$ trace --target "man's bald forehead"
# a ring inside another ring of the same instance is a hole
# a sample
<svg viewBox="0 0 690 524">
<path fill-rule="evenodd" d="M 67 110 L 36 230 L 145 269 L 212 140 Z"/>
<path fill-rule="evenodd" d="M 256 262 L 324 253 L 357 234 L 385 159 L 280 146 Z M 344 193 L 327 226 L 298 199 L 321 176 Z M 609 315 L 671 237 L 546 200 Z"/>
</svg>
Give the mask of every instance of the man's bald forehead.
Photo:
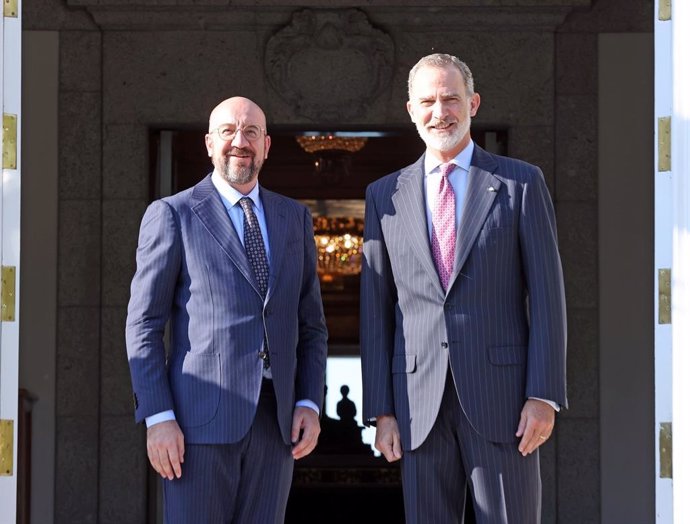
<svg viewBox="0 0 690 524">
<path fill-rule="evenodd" d="M 209 118 L 209 131 L 224 123 L 234 122 L 238 120 L 244 120 L 248 123 L 260 124 L 265 127 L 266 123 L 266 118 L 262 109 L 253 101 L 244 97 L 238 96 L 226 99 L 216 106 L 212 111 Z"/>
</svg>

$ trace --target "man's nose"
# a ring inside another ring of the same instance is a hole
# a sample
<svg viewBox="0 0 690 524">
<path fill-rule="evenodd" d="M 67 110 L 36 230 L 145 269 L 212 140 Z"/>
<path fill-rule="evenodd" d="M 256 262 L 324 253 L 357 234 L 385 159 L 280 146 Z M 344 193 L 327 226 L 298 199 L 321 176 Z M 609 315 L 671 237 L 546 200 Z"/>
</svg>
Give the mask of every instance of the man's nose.
<svg viewBox="0 0 690 524">
<path fill-rule="evenodd" d="M 230 144 L 234 147 L 242 148 L 247 146 L 249 143 L 242 130 L 238 128 Z"/>
<path fill-rule="evenodd" d="M 442 100 L 438 100 L 433 104 L 432 109 L 432 117 L 437 119 L 441 119 L 444 116 L 445 112 L 445 105 Z"/>
</svg>

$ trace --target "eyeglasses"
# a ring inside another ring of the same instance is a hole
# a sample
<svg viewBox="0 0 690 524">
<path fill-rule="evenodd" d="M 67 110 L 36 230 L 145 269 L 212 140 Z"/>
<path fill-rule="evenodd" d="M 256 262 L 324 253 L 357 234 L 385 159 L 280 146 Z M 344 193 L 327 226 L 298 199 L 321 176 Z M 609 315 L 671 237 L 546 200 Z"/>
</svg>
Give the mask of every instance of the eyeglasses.
<svg viewBox="0 0 690 524">
<path fill-rule="evenodd" d="M 232 141 L 235 137 L 238 131 L 241 131 L 246 139 L 253 142 L 259 139 L 266 131 L 256 124 L 251 124 L 239 127 L 234 124 L 223 124 L 210 132 L 216 131 L 221 139 L 225 141 Z"/>
</svg>

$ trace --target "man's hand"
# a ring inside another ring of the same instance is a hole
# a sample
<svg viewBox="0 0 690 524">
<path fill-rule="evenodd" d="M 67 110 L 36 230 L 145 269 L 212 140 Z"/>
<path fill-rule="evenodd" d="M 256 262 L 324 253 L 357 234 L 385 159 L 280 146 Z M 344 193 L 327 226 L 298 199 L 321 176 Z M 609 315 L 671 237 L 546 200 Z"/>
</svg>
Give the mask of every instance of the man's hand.
<svg viewBox="0 0 690 524">
<path fill-rule="evenodd" d="M 398 460 L 402 457 L 402 453 L 399 430 L 396 418 L 392 415 L 384 415 L 376 418 L 376 427 L 375 448 L 382 453 L 388 462 L 393 462 Z"/>
<path fill-rule="evenodd" d="M 293 415 L 291 438 L 293 444 L 292 453 L 294 459 L 300 459 L 310 454 L 314 449 L 318 441 L 318 436 L 320 433 L 320 427 L 319 418 L 316 412 L 308 407 L 300 406 L 295 408 Z"/>
<path fill-rule="evenodd" d="M 155 470 L 162 477 L 170 480 L 181 477 L 181 465 L 184 461 L 184 436 L 179 426 L 175 420 L 169 420 L 153 425 L 147 429 L 147 451 L 150 463 Z"/>
<path fill-rule="evenodd" d="M 525 403 L 521 413 L 520 421 L 516 434 L 517 437 L 522 437 L 518 447 L 523 456 L 530 454 L 549 439 L 553 430 L 555 421 L 555 410 L 548 404 L 540 400 L 532 399 L 528 399 Z"/>
</svg>

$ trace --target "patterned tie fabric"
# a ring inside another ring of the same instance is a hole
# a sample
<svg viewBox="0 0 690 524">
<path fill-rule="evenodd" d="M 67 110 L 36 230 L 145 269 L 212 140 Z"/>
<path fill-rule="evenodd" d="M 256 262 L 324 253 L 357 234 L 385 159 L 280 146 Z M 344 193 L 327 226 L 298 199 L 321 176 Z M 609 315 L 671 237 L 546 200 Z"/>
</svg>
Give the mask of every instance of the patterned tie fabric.
<svg viewBox="0 0 690 524">
<path fill-rule="evenodd" d="M 266 297 L 268 285 L 269 271 L 268 263 L 264 244 L 258 220 L 253 210 L 251 198 L 246 197 L 242 197 L 239 202 L 244 212 L 244 245 L 248 261 L 253 270 L 262 298 Z M 266 337 L 264 332 L 264 338 L 262 350 L 260 351 L 259 356 L 263 361 L 265 370 L 270 366 Z"/>
<path fill-rule="evenodd" d="M 447 176 L 457 167 L 453 163 L 441 164 L 441 178 L 435 206 L 432 212 L 432 254 L 443 289 L 446 291 L 453 269 L 456 239 L 455 194 Z"/>
<path fill-rule="evenodd" d="M 252 268 L 261 293 L 262 297 L 265 298 L 268 286 L 269 268 L 264 244 L 258 220 L 253 210 L 251 198 L 246 197 L 242 197 L 239 202 L 244 212 L 244 245 L 248 260 Z"/>
</svg>

